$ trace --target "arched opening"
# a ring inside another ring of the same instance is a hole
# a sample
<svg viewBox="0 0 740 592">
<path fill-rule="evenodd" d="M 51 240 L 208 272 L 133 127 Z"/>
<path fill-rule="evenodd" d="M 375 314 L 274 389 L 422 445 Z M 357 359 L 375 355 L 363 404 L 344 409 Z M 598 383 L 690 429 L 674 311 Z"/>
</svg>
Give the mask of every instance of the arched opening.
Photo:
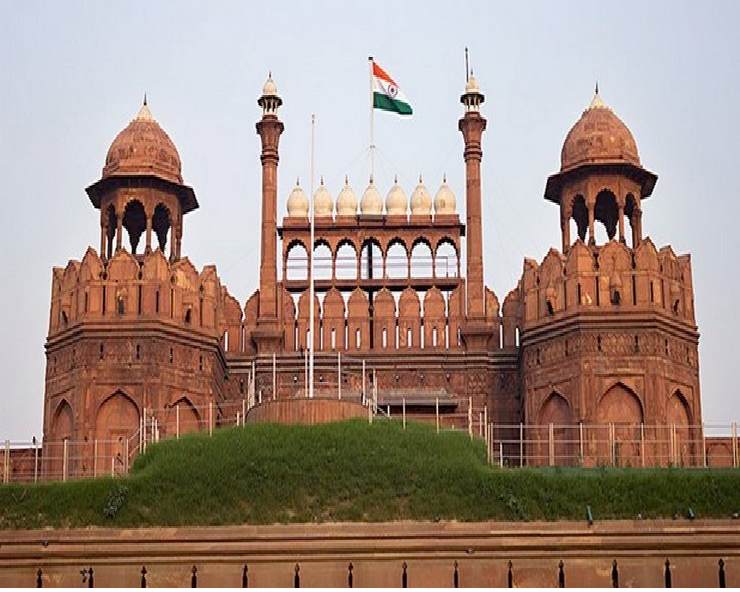
<svg viewBox="0 0 740 592">
<path fill-rule="evenodd" d="M 333 259 L 331 249 L 327 243 L 322 241 L 316 243 L 314 250 L 314 260 L 313 264 L 314 274 L 314 279 L 319 280 L 328 280 L 332 279 L 332 267 Z"/>
<path fill-rule="evenodd" d="M 159 250 L 164 253 L 167 245 L 169 232 L 172 224 L 170 213 L 167 207 L 162 204 L 158 204 L 155 209 L 152 220 L 152 229 L 157 237 Z"/>
<path fill-rule="evenodd" d="M 124 473 L 129 461 L 125 456 L 131 449 L 130 442 L 126 443 L 136 432 L 139 427 L 139 413 L 137 405 L 124 392 L 118 391 L 105 400 L 98 410 L 95 424 L 98 443 L 98 456 L 96 466 L 107 474 L 112 471 L 117 474 Z"/>
<path fill-rule="evenodd" d="M 691 418 L 690 409 L 685 397 L 680 390 L 676 390 L 670 398 L 667 405 L 666 414 L 666 419 L 671 431 L 671 438 L 672 443 L 670 452 L 672 452 L 671 462 L 680 466 L 687 466 L 692 464 L 693 455 Z"/>
<path fill-rule="evenodd" d="M 286 265 L 285 272 L 286 280 L 308 280 L 308 268 L 309 264 L 307 251 L 304 245 L 298 241 L 289 246 L 286 259 Z"/>
<path fill-rule="evenodd" d="M 597 194 L 594 209 L 594 220 L 602 223 L 603 227 L 597 225 L 594 230 L 597 244 L 603 244 L 614 238 L 616 233 L 618 220 L 618 209 L 615 195 L 610 190 L 603 190 Z"/>
<path fill-rule="evenodd" d="M 49 436 L 44 443 L 43 457 L 45 461 L 47 476 L 53 479 L 62 479 L 63 475 L 64 455 L 64 442 L 71 440 L 73 432 L 74 421 L 72 408 L 66 400 L 62 400 L 57 406 L 51 421 Z M 73 455 L 68 451 L 68 459 Z M 70 467 L 68 460 L 68 472 Z"/>
<path fill-rule="evenodd" d="M 167 435 L 171 437 L 199 431 L 201 422 L 199 413 L 187 397 L 182 397 L 169 407 L 167 414 L 166 425 Z"/>
<path fill-rule="evenodd" d="M 146 214 L 143 205 L 137 200 L 133 200 L 128 203 L 125 208 L 122 223 L 128 234 L 132 254 L 136 254 L 138 245 L 142 234 L 146 229 Z"/>
<path fill-rule="evenodd" d="M 434 268 L 433 263 L 432 250 L 430 245 L 425 239 L 418 239 L 412 247 L 411 256 L 411 277 L 420 278 L 432 277 Z"/>
<path fill-rule="evenodd" d="M 607 390 L 601 398 L 598 404 L 596 418 L 599 425 L 595 434 L 590 435 L 596 440 L 596 448 L 598 452 L 598 461 L 603 464 L 614 464 L 620 466 L 641 466 L 641 426 L 644 416 L 641 402 L 637 396 L 632 390 L 621 383 L 617 383 Z"/>
<path fill-rule="evenodd" d="M 405 244 L 399 239 L 395 239 L 389 245 L 385 263 L 386 277 L 392 279 L 402 279 L 408 277 L 408 253 Z"/>
<path fill-rule="evenodd" d="M 112 204 L 108 206 L 106 214 L 107 219 L 106 240 L 106 253 L 100 254 L 103 256 L 111 257 L 113 253 L 113 244 L 117 228 L 117 216 L 115 210 L 115 208 Z"/>
<path fill-rule="evenodd" d="M 362 246 L 361 254 L 360 269 L 361 279 L 379 279 L 383 277 L 383 254 L 379 243 L 374 239 L 367 239 Z"/>
<path fill-rule="evenodd" d="M 576 236 L 585 242 L 588 229 L 588 210 L 586 205 L 584 196 L 578 194 L 574 199 L 572 207 L 572 214 L 568 224 L 575 224 L 575 228 L 571 227 L 571 237 Z"/>
<path fill-rule="evenodd" d="M 457 250 L 455 244 L 449 239 L 442 239 L 438 244 L 435 253 L 435 276 L 441 278 L 458 277 L 459 273 L 459 263 Z"/>
<path fill-rule="evenodd" d="M 339 244 L 336 255 L 335 264 L 335 277 L 338 279 L 357 279 L 357 254 L 355 246 L 350 241 L 344 241 Z"/>
<path fill-rule="evenodd" d="M 559 466 L 575 464 L 576 460 L 575 452 L 576 428 L 574 424 L 571 408 L 567 400 L 554 390 L 547 398 L 540 409 L 538 416 L 538 439 L 540 443 L 537 452 L 536 464 L 551 464 Z"/>
</svg>

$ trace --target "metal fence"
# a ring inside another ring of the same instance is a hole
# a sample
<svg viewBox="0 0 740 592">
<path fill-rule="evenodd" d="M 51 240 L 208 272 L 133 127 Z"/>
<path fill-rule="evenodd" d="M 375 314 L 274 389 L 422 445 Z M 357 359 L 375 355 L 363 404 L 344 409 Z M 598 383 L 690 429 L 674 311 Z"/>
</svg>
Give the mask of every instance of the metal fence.
<svg viewBox="0 0 740 592">
<path fill-rule="evenodd" d="M 316 395 L 353 399 L 367 407 L 367 421 L 397 421 L 405 428 L 408 421 L 426 421 L 435 425 L 437 432 L 462 431 L 484 442 L 488 463 L 502 468 L 511 467 L 574 466 L 657 467 L 673 466 L 707 468 L 740 467 L 740 445 L 736 423 L 691 425 L 677 424 L 629 424 L 623 423 L 544 425 L 490 423 L 488 407 L 474 407 L 472 396 L 465 401 L 440 396 L 433 400 L 433 411 L 428 400 L 423 408 L 399 393 L 384 393 L 380 401 L 374 370 L 368 369 L 362 371 L 362 388 L 356 392 L 342 389 L 341 382 L 329 381 L 317 385 Z M 96 439 L 49 441 L 5 441 L 2 450 L 2 482 L 66 481 L 71 479 L 126 475 L 136 457 L 150 445 L 163 439 L 177 439 L 191 432 L 213 433 L 216 428 L 243 426 L 248 409 L 263 402 L 261 393 L 254 393 L 254 384 L 251 380 L 244 399 L 196 407 L 184 399 L 157 411 L 144 408 L 137 428 L 108 426 L 105 438 Z"/>
</svg>

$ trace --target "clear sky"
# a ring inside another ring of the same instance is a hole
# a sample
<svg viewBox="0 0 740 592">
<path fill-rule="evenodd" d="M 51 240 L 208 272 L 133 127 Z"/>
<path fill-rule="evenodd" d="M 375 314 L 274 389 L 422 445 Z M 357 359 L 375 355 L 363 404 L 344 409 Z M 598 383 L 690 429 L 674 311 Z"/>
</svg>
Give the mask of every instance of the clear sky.
<svg viewBox="0 0 740 592">
<path fill-rule="evenodd" d="M 43 347 L 48 324 L 51 268 L 82 257 L 88 245 L 99 245 L 99 219 L 83 189 L 98 178 L 111 141 L 136 113 L 146 90 L 152 112 L 179 148 L 185 181 L 194 187 L 202 207 L 185 218 L 183 251 L 198 267 L 215 262 L 222 280 L 242 304 L 256 287 L 259 255 L 259 142 L 254 126 L 260 114 L 256 100 L 270 68 L 284 100 L 279 187 L 281 217 L 295 176 L 308 177 L 309 114 L 317 113 L 316 169 L 336 197 L 346 172 L 359 196 L 368 180 L 368 55 L 374 55 L 408 95 L 416 113 L 409 121 L 384 113 L 377 113 L 378 183 L 384 195 L 396 173 L 409 194 L 420 172 L 433 193 L 445 172 L 460 204 L 464 201 L 462 139 L 457 129 L 464 78 L 463 47 L 469 45 L 474 71 L 486 96 L 483 177 L 485 278 L 502 300 L 519 278 L 524 256 L 542 259 L 550 246 L 560 246 L 558 209 L 542 198 L 546 176 L 558 169 L 561 141 L 591 99 L 597 78 L 603 98 L 634 132 L 644 166 L 660 175 L 655 192 L 644 204 L 643 228 L 659 247 L 671 243 L 677 253 L 692 253 L 696 309 L 701 334 L 700 357 L 704 417 L 708 421 L 740 420 L 740 396 L 737 385 L 740 280 L 738 276 L 740 48 L 739 2 L 345 2 L 0 2 L 0 197 L 2 201 L 0 320 L 0 438 L 24 439 L 41 433 L 45 359 Z"/>
</svg>

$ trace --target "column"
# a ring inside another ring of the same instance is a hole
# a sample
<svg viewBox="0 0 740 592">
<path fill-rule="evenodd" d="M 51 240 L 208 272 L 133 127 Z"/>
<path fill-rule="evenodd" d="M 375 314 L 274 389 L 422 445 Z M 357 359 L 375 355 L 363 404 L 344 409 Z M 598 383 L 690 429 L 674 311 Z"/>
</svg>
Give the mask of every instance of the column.
<svg viewBox="0 0 740 592">
<path fill-rule="evenodd" d="M 481 141 L 483 132 L 486 128 L 486 120 L 476 111 L 467 111 L 464 116 L 459 122 L 459 129 L 463 134 L 465 143 L 464 156 L 466 171 L 466 214 L 467 236 L 466 244 L 467 258 L 467 295 L 466 304 L 468 320 L 483 321 L 485 317 L 484 312 L 485 300 L 483 280 L 482 237 L 481 208 L 481 181 L 480 168 L 482 157 Z"/>
<path fill-rule="evenodd" d="M 589 234 L 588 243 L 590 245 L 595 245 L 596 242 L 595 237 L 594 224 L 595 226 L 595 214 L 594 212 L 595 204 L 589 202 L 588 206 L 588 230 Z"/>
<path fill-rule="evenodd" d="M 100 249 L 100 255 L 101 259 L 106 259 L 106 248 L 108 229 L 107 224 L 101 222 L 101 226 Z"/>
<path fill-rule="evenodd" d="M 123 231 L 122 226 L 122 221 L 123 215 L 117 217 L 116 241 L 116 252 L 122 248 Z"/>
<path fill-rule="evenodd" d="M 147 213 L 146 224 L 146 235 L 145 239 L 146 241 L 145 250 L 145 254 L 149 254 L 151 251 L 151 242 L 152 232 L 153 216 L 148 214 Z"/>
<path fill-rule="evenodd" d="M 571 244 L 570 237 L 570 217 L 563 214 L 561 217 L 561 224 L 562 246 L 562 251 L 564 255 L 569 249 Z"/>
<path fill-rule="evenodd" d="M 624 218 L 624 205 L 620 202 L 618 205 L 618 222 L 619 240 L 622 244 L 626 243 L 625 237 Z"/>
</svg>

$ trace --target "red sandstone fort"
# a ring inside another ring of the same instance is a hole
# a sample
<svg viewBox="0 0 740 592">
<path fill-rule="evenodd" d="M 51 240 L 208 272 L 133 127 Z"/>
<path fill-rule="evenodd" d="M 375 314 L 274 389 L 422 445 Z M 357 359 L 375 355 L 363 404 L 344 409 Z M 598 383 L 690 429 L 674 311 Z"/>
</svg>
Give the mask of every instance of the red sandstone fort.
<svg viewBox="0 0 740 592">
<path fill-rule="evenodd" d="M 481 172 L 484 97 L 472 76 L 461 98 L 464 113 L 457 124 L 464 140 L 464 220 L 459 217 L 455 192 L 444 181 L 433 197 L 421 180 L 409 195 L 395 183 L 384 198 L 372 178 L 359 199 L 347 181 L 335 201 L 323 180 L 313 196 L 316 241 L 310 245 L 309 199 L 299 185 L 288 189 L 287 214 L 280 222 L 277 211 L 281 97 L 269 78 L 258 102 L 263 114 L 255 127 L 261 143 L 262 185 L 259 287 L 241 304 L 220 281 L 213 264 L 196 270 L 183 249 L 185 215 L 199 207 L 194 190 L 184 183 L 178 151 L 145 104 L 109 148 L 100 179 L 86 189 L 92 205 L 100 211 L 100 248 L 89 247 L 82 258 L 53 269 L 44 407 L 44 469 L 59 474 L 63 441 L 83 443 L 73 462 L 76 474 L 93 474 L 94 457 L 121 457 L 125 441 L 153 419 L 161 436 L 220 425 L 240 401 L 248 417 L 268 416 L 267 402 L 282 405 L 274 418 L 297 418 L 306 411 L 306 341 L 313 335 L 316 401 L 340 400 L 364 410 L 372 391 L 375 405 L 391 414 L 403 410 L 416 419 L 439 417 L 464 429 L 464 413 L 485 419 L 514 458 L 524 442 L 514 443 L 522 425 L 543 428 L 526 440 L 526 457 L 596 465 L 606 460 L 623 465 L 712 463 L 713 456 L 731 458 L 725 441 L 699 447 L 701 418 L 698 354 L 690 255 L 676 255 L 670 246 L 657 247 L 643 232 L 643 208 L 658 178 L 642 165 L 634 135 L 597 93 L 563 141 L 560 170 L 547 178 L 543 197 L 553 203 L 553 224 L 559 223 L 563 241 L 540 261 L 525 258 L 520 281 L 502 300 L 484 284 Z M 308 252 L 314 248 L 315 324 L 310 332 Z M 327 404 L 324 419 L 357 413 Z M 608 241 L 597 243 L 595 225 L 604 225 Z M 656 437 L 657 426 L 670 426 L 670 436 Z"/>
</svg>

